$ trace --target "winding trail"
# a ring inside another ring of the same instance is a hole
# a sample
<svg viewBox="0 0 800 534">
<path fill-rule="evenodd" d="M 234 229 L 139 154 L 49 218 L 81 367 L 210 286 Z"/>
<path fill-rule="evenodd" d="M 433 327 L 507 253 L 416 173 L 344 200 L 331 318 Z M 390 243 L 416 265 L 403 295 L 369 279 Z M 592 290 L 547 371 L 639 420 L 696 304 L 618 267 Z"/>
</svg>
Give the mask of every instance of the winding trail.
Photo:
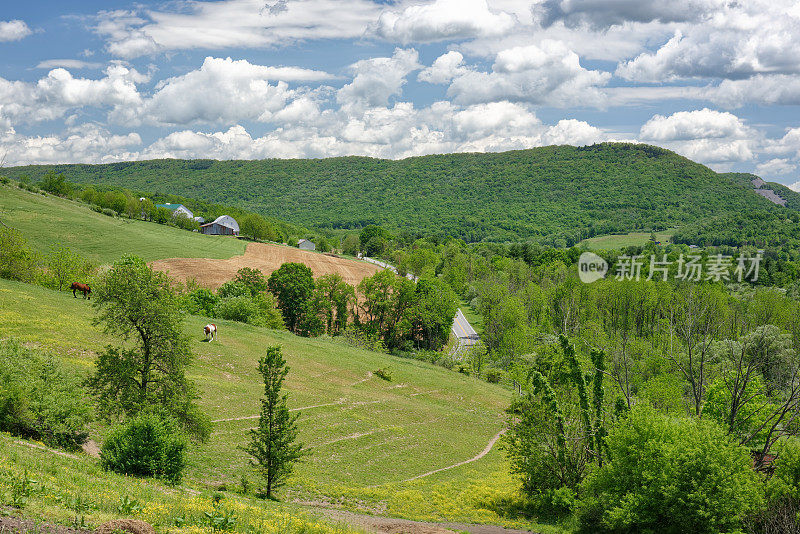
<svg viewBox="0 0 800 534">
<path fill-rule="evenodd" d="M 479 460 L 488 454 L 505 431 L 504 429 L 498 432 L 489 442 L 485 448 L 478 454 L 472 458 L 455 464 L 434 470 L 406 479 L 400 482 L 406 482 L 416 480 L 422 478 L 444 471 L 465 465 Z"/>
</svg>

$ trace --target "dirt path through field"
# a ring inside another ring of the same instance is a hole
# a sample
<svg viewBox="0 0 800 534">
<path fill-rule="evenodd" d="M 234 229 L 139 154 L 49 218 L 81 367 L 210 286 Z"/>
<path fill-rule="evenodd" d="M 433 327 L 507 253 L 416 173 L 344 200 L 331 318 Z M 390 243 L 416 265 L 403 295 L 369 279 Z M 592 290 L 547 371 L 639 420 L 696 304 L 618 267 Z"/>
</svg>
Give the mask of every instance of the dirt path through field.
<svg viewBox="0 0 800 534">
<path fill-rule="evenodd" d="M 389 517 L 365 515 L 342 510 L 320 507 L 311 507 L 311 511 L 318 513 L 330 520 L 335 521 L 380 534 L 454 534 L 458 532 L 468 532 L 472 534 L 530 534 L 530 531 L 506 528 L 495 525 L 490 525 L 448 522 L 442 523 L 423 522 Z"/>
<path fill-rule="evenodd" d="M 425 477 L 444 471 L 465 465 L 479 460 L 488 454 L 494 446 L 505 430 L 501 430 L 495 435 L 481 452 L 475 456 L 467 460 L 448 466 L 427 472 L 410 478 L 403 481 L 404 482 L 410 481 Z"/>
<path fill-rule="evenodd" d="M 314 273 L 315 277 L 337 272 L 349 284 L 355 286 L 364 278 L 373 275 L 382 270 L 379 266 L 365 262 L 327 255 L 322 253 L 306 251 L 287 246 L 258 243 L 249 243 L 243 255 L 227 259 L 189 258 L 175 258 L 151 261 L 153 269 L 168 273 L 174 279 L 183 282 L 193 278 L 202 286 L 215 289 L 234 277 L 239 269 L 245 267 L 260 269 L 264 275 L 268 276 L 285 262 L 298 262 L 307 265 Z"/>
</svg>

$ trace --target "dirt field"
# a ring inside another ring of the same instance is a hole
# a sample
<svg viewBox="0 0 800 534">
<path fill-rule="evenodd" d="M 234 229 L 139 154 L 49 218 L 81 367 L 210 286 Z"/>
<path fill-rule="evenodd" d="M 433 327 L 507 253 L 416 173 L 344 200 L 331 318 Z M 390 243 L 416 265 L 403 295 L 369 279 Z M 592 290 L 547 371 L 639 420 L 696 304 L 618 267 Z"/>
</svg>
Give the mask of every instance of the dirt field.
<svg viewBox="0 0 800 534">
<path fill-rule="evenodd" d="M 339 273 L 346 283 L 356 286 L 366 276 L 371 276 L 380 271 L 381 267 L 364 262 L 328 256 L 321 253 L 305 251 L 293 247 L 255 243 L 249 243 L 244 254 L 226 260 L 214 259 L 198 259 L 176 258 L 153 261 L 150 265 L 156 270 L 166 272 L 174 279 L 183 282 L 193 278 L 202 286 L 215 289 L 234 277 L 240 268 L 247 267 L 260 269 L 267 277 L 285 262 L 300 262 L 310 267 L 316 277 L 331 273 Z"/>
</svg>

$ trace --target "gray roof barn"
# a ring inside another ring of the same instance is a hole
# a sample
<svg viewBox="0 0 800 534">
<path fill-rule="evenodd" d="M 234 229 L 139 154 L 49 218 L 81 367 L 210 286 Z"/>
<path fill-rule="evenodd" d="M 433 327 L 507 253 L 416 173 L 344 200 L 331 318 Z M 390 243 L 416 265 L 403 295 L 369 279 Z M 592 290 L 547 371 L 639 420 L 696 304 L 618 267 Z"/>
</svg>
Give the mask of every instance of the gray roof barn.
<svg viewBox="0 0 800 534">
<path fill-rule="evenodd" d="M 315 249 L 315 245 L 312 241 L 304 239 L 300 239 L 298 243 L 298 248 L 305 250 L 314 251 Z"/>
<path fill-rule="evenodd" d="M 231 235 L 238 236 L 239 232 L 239 225 L 233 218 L 227 215 L 222 215 L 210 223 L 204 224 L 200 227 L 202 233 L 210 235 Z"/>
</svg>

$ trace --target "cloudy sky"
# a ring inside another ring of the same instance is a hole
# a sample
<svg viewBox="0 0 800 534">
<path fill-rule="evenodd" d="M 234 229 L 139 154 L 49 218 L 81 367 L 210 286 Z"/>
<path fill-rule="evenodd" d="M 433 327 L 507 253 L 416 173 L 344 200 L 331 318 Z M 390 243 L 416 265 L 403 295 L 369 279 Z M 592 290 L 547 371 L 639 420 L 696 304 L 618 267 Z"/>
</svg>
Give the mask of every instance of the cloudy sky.
<svg viewBox="0 0 800 534">
<path fill-rule="evenodd" d="M 800 181 L 800 3 L 795 0 L 526 0 L 237 0 L 148 2 L 35 0 L 5 4 L 0 14 L 0 154 L 6 165 L 59 162 L 102 162 L 169 157 L 231 159 L 320 157 L 356 154 L 392 158 L 442 152 L 507 150 L 554 144 L 583 145 L 605 140 L 640 141 L 667 147 L 718 170 L 749 171 L 789 185 Z"/>
</svg>

